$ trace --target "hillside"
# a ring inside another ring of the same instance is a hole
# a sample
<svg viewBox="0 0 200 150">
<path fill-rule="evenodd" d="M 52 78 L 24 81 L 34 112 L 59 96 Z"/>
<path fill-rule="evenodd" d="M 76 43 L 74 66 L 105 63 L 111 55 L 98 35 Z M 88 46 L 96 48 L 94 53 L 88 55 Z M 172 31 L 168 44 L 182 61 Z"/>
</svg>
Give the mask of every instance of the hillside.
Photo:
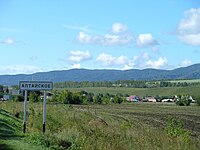
<svg viewBox="0 0 200 150">
<path fill-rule="evenodd" d="M 125 70 L 99 70 L 77 69 L 65 70 L 59 71 L 41 72 L 32 74 L 4 75 L 0 75 L 0 84 L 9 86 L 10 85 L 16 85 L 20 82 L 18 81 L 31 80 L 39 80 L 39 81 L 43 80 L 56 82 L 71 81 L 105 81 L 126 80 L 151 80 L 172 79 L 200 79 L 200 64 L 197 64 L 186 67 L 179 68 L 172 70 L 167 70 L 149 69 L 145 69 L 141 70 L 137 69 Z"/>
</svg>

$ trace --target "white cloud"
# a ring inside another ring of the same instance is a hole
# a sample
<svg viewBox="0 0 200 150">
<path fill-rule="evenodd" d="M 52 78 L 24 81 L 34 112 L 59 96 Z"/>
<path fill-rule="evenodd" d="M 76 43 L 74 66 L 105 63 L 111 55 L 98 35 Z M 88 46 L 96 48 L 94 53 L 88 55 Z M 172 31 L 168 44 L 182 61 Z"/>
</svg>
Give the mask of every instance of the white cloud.
<svg viewBox="0 0 200 150">
<path fill-rule="evenodd" d="M 147 65 L 147 67 L 152 68 L 159 69 L 164 66 L 168 63 L 167 59 L 165 57 L 161 57 L 159 58 L 157 59 L 159 60 L 150 60 L 146 63 Z"/>
<path fill-rule="evenodd" d="M 0 42 L 0 43 L 5 44 L 11 45 L 15 43 L 14 39 L 10 37 L 6 38 L 5 40 L 1 41 Z"/>
<path fill-rule="evenodd" d="M 127 64 L 125 64 L 123 70 L 128 70 L 133 69 L 134 65 L 135 67 L 134 61 L 129 60 Z"/>
<path fill-rule="evenodd" d="M 99 55 L 96 60 L 97 61 L 101 63 L 102 63 L 102 65 L 107 67 L 110 66 L 115 66 L 115 65 L 119 66 L 124 65 L 128 62 L 128 58 L 125 56 L 114 57 L 108 54 L 103 53 Z"/>
<path fill-rule="evenodd" d="M 125 56 L 118 56 L 120 57 L 116 57 L 115 60 L 115 64 L 118 65 L 123 65 L 127 63 L 128 62 L 128 58 Z"/>
<path fill-rule="evenodd" d="M 133 37 L 130 35 L 129 34 L 117 35 L 105 34 L 107 35 L 90 35 L 84 32 L 80 32 L 77 39 L 78 39 L 78 42 L 84 44 L 93 44 L 105 46 L 109 46 L 122 45 L 129 44 L 133 41 Z"/>
<path fill-rule="evenodd" d="M 167 58 L 163 57 L 160 57 L 156 59 L 157 58 L 153 58 L 147 53 L 141 53 L 140 55 L 136 56 L 135 56 L 131 59 L 129 60 L 128 65 L 127 63 L 124 67 L 124 69 L 131 69 L 135 68 L 138 69 L 153 68 L 155 69 L 166 68 L 166 67 L 168 63 Z"/>
<path fill-rule="evenodd" d="M 184 67 L 188 66 L 192 64 L 192 61 L 187 59 L 185 59 L 180 63 L 180 67 Z"/>
<path fill-rule="evenodd" d="M 92 44 L 94 42 L 94 38 L 93 38 L 88 34 L 84 32 L 79 32 L 78 39 L 79 42 L 81 43 L 88 44 Z"/>
<path fill-rule="evenodd" d="M 124 70 L 128 70 L 133 69 L 133 66 L 127 65 L 128 64 L 124 65 L 123 71 Z"/>
<path fill-rule="evenodd" d="M 44 70 L 38 67 L 29 65 L 12 65 L 8 66 L 0 67 L 0 74 L 29 74 L 39 72 L 44 71 Z"/>
<path fill-rule="evenodd" d="M 191 34 L 179 35 L 179 37 L 180 41 L 190 45 L 199 46 L 200 46 L 200 33 L 198 34 Z"/>
<path fill-rule="evenodd" d="M 153 38 L 153 36 L 152 35 L 148 33 L 149 34 L 140 34 L 137 39 L 136 43 L 138 47 L 145 47 L 154 46 L 159 44 L 157 40 Z"/>
<path fill-rule="evenodd" d="M 71 69 L 80 69 L 81 67 L 82 66 L 78 63 L 79 64 L 73 64 L 71 67 Z"/>
<path fill-rule="evenodd" d="M 97 57 L 96 61 L 100 62 L 104 67 L 118 67 L 123 66 L 123 70 L 134 69 L 132 68 L 138 69 L 153 68 L 158 69 L 162 68 L 166 68 L 168 64 L 167 58 L 165 57 L 153 58 L 147 53 L 143 53 L 138 56 L 133 56 L 132 59 L 128 59 L 128 57 L 127 56 L 123 56 L 115 57 L 111 55 L 103 53 Z"/>
<path fill-rule="evenodd" d="M 195 9 L 193 8 L 189 10 L 188 9 L 185 13 L 185 16 L 180 22 L 177 28 L 177 32 L 179 40 L 187 44 L 193 45 L 196 46 L 200 46 L 200 8 Z"/>
<path fill-rule="evenodd" d="M 113 56 L 103 53 L 101 54 L 97 57 L 96 61 L 100 62 L 105 66 L 109 66 L 113 65 L 113 63 L 115 59 Z"/>
<path fill-rule="evenodd" d="M 112 26 L 112 33 L 105 34 L 99 35 L 92 35 L 81 31 L 77 37 L 78 42 L 84 44 L 93 44 L 107 46 L 124 45 L 129 44 L 133 42 L 133 37 L 130 33 L 126 32 L 128 29 L 129 28 L 125 25 L 121 23 L 114 23 Z"/>
<path fill-rule="evenodd" d="M 70 51 L 70 55 L 69 60 L 71 62 L 75 62 L 75 63 L 88 60 L 92 58 L 92 56 L 89 51 Z"/>
<path fill-rule="evenodd" d="M 124 32 L 128 30 L 128 27 L 127 26 L 123 24 L 118 22 L 119 23 L 114 23 L 112 26 L 112 31 L 114 34 L 118 34 Z"/>
</svg>

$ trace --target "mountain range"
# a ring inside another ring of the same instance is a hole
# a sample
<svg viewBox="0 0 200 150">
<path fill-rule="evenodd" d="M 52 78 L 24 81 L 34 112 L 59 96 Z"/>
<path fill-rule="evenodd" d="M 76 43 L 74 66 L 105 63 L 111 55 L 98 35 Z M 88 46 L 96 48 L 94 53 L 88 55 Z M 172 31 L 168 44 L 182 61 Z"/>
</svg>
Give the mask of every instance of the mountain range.
<svg viewBox="0 0 200 150">
<path fill-rule="evenodd" d="M 151 80 L 172 79 L 200 79 L 200 64 L 195 64 L 187 67 L 183 67 L 171 70 L 148 69 L 138 70 L 140 69 L 122 70 L 109 70 L 103 69 L 99 70 L 95 69 L 94 70 L 84 69 L 77 69 L 65 70 L 55 71 L 45 72 L 41 72 L 30 74 L 5 75 L 0 75 L 0 84 L 5 86 L 18 85 L 20 80 L 21 81 L 51 81 L 55 82 L 74 81 L 106 81 L 127 80 Z"/>
</svg>

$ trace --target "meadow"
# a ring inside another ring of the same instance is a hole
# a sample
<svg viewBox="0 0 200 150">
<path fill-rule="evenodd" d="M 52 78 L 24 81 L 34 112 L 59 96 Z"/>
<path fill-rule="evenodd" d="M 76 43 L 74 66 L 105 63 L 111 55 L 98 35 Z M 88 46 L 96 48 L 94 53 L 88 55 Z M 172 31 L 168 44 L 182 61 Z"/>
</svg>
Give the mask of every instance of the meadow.
<svg viewBox="0 0 200 150">
<path fill-rule="evenodd" d="M 122 150 L 137 149 L 141 150 L 146 149 L 151 150 L 160 149 L 173 150 L 171 149 L 182 150 L 195 150 L 200 148 L 200 107 L 195 105 L 189 106 L 177 106 L 172 103 L 168 104 L 158 103 L 128 103 L 104 105 L 69 105 L 50 103 L 47 104 L 47 112 L 46 131 L 44 135 L 42 132 L 42 109 L 43 105 L 41 102 L 37 103 L 28 103 L 27 112 L 27 132 L 24 134 L 22 133 L 23 103 L 19 102 L 1 102 L 0 107 L 1 124 L 0 129 L 1 133 L 0 140 L 0 149 L 4 148 L 13 149 L 74 149 L 115 150 L 117 149 Z"/>
</svg>

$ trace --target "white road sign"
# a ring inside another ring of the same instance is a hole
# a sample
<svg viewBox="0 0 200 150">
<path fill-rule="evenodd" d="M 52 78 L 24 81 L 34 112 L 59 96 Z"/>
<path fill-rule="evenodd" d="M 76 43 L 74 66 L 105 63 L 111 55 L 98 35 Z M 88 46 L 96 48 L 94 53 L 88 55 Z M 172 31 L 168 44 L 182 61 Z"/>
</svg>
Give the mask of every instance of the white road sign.
<svg viewBox="0 0 200 150">
<path fill-rule="evenodd" d="M 19 86 L 20 90 L 52 90 L 53 88 L 53 82 L 45 81 L 20 81 Z"/>
</svg>

